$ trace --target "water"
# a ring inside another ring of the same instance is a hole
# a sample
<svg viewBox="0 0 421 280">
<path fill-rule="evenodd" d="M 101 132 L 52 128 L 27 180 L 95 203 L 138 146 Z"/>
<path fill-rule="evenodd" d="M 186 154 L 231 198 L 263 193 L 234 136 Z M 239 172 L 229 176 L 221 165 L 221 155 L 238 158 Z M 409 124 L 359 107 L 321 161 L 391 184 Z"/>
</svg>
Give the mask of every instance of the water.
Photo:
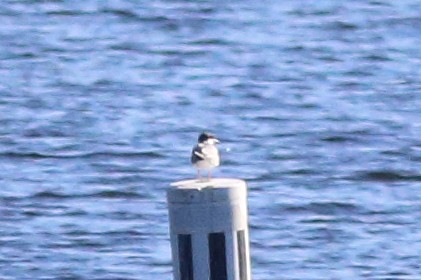
<svg viewBox="0 0 421 280">
<path fill-rule="evenodd" d="M 254 279 L 421 279 L 421 82 L 421 0 L 325 1 L 307 3 L 296 1 L 137 1 L 3 0 L 0 5 L 0 279 L 172 279 L 165 192 L 170 182 L 195 176 L 189 164 L 189 154 L 199 132 L 206 129 L 216 133 L 222 141 L 223 164 L 215 176 L 242 178 L 248 180 L 252 255 Z"/>
</svg>

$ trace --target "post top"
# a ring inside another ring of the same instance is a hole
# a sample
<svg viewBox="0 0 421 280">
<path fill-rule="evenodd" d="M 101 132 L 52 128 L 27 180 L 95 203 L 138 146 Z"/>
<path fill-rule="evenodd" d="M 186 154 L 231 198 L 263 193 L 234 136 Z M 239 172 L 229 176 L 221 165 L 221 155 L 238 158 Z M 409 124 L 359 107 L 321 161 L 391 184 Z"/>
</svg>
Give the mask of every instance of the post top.
<svg viewBox="0 0 421 280">
<path fill-rule="evenodd" d="M 215 188 L 220 188 L 233 187 L 246 184 L 244 183 L 246 182 L 240 179 L 228 178 L 212 178 L 210 181 L 206 180 L 200 180 L 196 179 L 184 180 L 171 183 L 170 185 L 177 188 L 178 189 L 192 189 Z"/>
<path fill-rule="evenodd" d="M 240 179 L 224 178 L 214 178 L 209 181 L 191 180 L 186 180 L 175 182 L 171 184 L 172 187 L 167 190 L 167 197 L 169 202 L 178 203 L 187 203 L 187 204 L 208 202 L 211 203 L 219 201 L 230 201 L 242 196 L 246 196 L 247 189 L 246 188 L 246 182 Z"/>
</svg>

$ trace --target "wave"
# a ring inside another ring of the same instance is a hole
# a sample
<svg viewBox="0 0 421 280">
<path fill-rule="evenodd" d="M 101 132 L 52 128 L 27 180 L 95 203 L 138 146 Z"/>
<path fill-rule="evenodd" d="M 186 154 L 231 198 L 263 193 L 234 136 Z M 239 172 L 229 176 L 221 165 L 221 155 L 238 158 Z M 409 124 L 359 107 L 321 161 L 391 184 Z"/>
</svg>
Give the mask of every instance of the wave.
<svg viewBox="0 0 421 280">
<path fill-rule="evenodd" d="M 0 153 L 0 158 L 27 158 L 31 159 L 50 158 L 60 159 L 61 158 L 85 158 L 108 157 L 122 157 L 126 158 L 129 157 L 152 158 L 164 158 L 165 156 L 158 152 L 154 151 L 147 151 L 143 152 L 102 152 L 80 153 L 56 154 L 45 153 L 35 152 L 6 152 Z"/>
<path fill-rule="evenodd" d="M 411 173 L 404 171 L 388 170 L 384 169 L 386 170 L 376 170 L 370 171 L 358 172 L 351 178 L 350 179 L 365 181 L 391 182 L 404 181 L 413 181 L 417 182 L 421 181 L 421 174 Z"/>
</svg>

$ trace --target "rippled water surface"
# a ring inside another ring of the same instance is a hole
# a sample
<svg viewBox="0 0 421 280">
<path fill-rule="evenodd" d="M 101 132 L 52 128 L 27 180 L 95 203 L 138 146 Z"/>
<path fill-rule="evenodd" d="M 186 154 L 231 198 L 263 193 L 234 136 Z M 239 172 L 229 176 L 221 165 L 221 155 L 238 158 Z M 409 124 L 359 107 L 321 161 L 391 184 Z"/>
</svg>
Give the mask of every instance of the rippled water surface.
<svg viewBox="0 0 421 280">
<path fill-rule="evenodd" d="M 323 0 L 319 1 L 212 1 L 137 1 L 3 0 L 0 7 L 0 279 L 167 279 L 172 279 L 165 192 L 170 182 L 195 176 L 188 159 L 190 150 L 200 130 L 209 130 L 220 136 L 223 164 L 214 176 L 243 178 L 248 181 L 253 274 L 255 280 L 288 279 L 421 279 L 421 1 L 364 0 L 346 1 Z"/>
</svg>

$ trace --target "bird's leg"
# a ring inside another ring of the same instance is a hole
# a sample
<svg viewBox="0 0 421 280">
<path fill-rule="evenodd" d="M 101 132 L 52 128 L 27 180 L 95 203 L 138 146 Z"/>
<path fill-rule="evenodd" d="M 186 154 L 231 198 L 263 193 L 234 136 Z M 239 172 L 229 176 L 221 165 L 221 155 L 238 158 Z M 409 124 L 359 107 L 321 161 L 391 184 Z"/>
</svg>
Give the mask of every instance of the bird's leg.
<svg viewBox="0 0 421 280">
<path fill-rule="evenodd" d="M 200 182 L 201 178 L 201 174 L 199 169 L 197 169 L 197 178 Z"/>
<path fill-rule="evenodd" d="M 208 181 L 212 180 L 211 179 L 211 171 L 209 168 L 208 173 Z"/>
</svg>

